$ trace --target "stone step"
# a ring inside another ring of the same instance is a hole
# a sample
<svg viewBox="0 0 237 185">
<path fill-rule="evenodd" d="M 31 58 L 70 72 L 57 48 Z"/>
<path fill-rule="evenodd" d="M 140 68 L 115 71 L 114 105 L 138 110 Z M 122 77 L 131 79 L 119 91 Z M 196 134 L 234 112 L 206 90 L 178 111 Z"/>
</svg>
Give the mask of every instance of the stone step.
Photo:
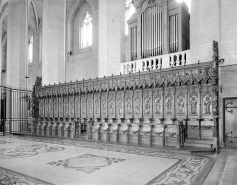
<svg viewBox="0 0 237 185">
<path fill-rule="evenodd" d="M 187 138 L 185 141 L 184 146 L 189 146 L 196 147 L 205 148 L 212 149 L 212 144 L 213 146 L 212 139 L 203 139 L 191 138 Z"/>
</svg>

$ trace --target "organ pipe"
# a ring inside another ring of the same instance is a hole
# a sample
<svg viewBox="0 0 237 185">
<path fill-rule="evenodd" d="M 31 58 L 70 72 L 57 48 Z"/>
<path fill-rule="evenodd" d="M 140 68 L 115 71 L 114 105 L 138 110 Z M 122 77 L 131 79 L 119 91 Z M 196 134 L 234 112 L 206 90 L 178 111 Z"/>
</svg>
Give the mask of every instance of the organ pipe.
<svg viewBox="0 0 237 185">
<path fill-rule="evenodd" d="M 142 37 L 141 35 L 142 43 L 141 41 L 142 45 L 141 47 L 142 49 L 142 58 L 145 58 L 153 56 L 161 55 L 162 53 L 163 42 L 162 39 L 163 32 L 162 25 L 162 8 L 163 7 L 156 5 L 155 6 L 147 8 L 141 15 L 141 23 L 142 29 L 141 27 Z"/>
<path fill-rule="evenodd" d="M 169 23 L 170 35 L 170 52 L 173 53 L 178 51 L 178 16 L 179 15 L 175 14 L 169 17 L 169 19 L 170 25 Z"/>
</svg>

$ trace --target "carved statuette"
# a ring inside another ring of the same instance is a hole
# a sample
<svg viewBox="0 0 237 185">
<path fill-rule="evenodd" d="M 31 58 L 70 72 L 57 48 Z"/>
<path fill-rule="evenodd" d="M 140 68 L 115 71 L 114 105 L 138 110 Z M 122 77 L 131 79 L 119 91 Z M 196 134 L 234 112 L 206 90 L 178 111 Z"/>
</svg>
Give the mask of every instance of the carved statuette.
<svg viewBox="0 0 237 185">
<path fill-rule="evenodd" d="M 185 99 L 185 96 L 182 92 L 177 98 L 178 112 L 178 114 L 184 114 Z"/>
</svg>

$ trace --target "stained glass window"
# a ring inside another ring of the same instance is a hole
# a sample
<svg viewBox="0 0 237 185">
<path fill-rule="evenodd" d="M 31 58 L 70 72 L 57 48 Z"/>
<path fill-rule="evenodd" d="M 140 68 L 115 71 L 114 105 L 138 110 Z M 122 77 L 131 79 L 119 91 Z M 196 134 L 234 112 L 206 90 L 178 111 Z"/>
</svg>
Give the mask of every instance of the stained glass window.
<svg viewBox="0 0 237 185">
<path fill-rule="evenodd" d="M 80 25 L 81 27 L 81 38 L 80 36 L 81 42 L 80 42 L 81 44 L 81 48 L 84 48 L 92 45 L 92 17 L 87 11 L 84 16 Z"/>
<path fill-rule="evenodd" d="M 31 63 L 32 63 L 33 57 L 33 36 L 30 36 L 29 40 L 28 49 L 28 62 Z"/>
</svg>

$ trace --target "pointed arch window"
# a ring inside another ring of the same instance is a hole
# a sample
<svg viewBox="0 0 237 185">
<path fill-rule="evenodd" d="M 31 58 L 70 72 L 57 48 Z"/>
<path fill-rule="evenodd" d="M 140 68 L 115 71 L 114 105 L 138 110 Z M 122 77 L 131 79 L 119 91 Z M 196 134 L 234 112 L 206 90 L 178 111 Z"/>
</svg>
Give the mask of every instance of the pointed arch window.
<svg viewBox="0 0 237 185">
<path fill-rule="evenodd" d="M 90 14 L 87 12 L 86 11 L 80 25 L 81 32 L 80 39 L 80 47 L 83 48 L 87 47 L 92 45 L 92 18 L 91 14 Z"/>
<path fill-rule="evenodd" d="M 33 36 L 30 36 L 29 40 L 28 49 L 28 63 L 32 63 L 33 59 Z"/>
</svg>

